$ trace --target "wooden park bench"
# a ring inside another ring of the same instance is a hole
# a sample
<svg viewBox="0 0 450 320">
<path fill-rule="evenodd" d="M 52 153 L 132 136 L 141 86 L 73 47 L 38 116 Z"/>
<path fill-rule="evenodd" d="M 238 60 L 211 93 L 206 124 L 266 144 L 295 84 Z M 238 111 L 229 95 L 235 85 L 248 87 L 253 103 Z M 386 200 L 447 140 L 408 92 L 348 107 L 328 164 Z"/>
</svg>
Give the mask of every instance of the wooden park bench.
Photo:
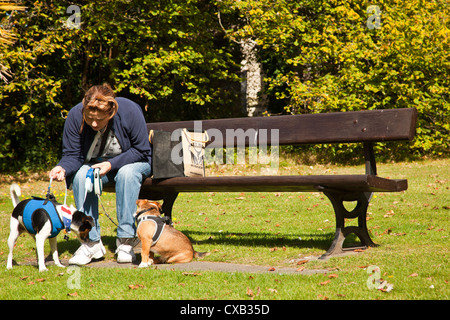
<svg viewBox="0 0 450 320">
<path fill-rule="evenodd" d="M 360 239 L 362 246 L 376 246 L 370 237 L 366 224 L 367 209 L 373 192 L 398 192 L 406 190 L 408 186 L 406 178 L 400 180 L 378 177 L 373 147 L 374 143 L 389 141 L 412 140 L 415 134 L 417 109 L 400 109 L 378 110 L 316 114 L 205 120 L 201 122 L 202 129 L 212 133 L 215 138 L 209 143 L 208 148 L 241 147 L 252 145 L 269 145 L 273 144 L 286 145 L 344 143 L 364 143 L 365 173 L 357 175 L 284 175 L 179 177 L 158 180 L 150 178 L 146 179 L 142 185 L 140 197 L 155 200 L 163 199 L 163 211 L 166 216 L 171 217 L 173 204 L 180 192 L 323 192 L 332 203 L 336 218 L 335 236 L 330 248 L 321 258 L 324 259 L 330 256 L 340 254 L 349 249 L 342 246 L 345 238 L 350 234 L 354 234 Z M 194 128 L 194 121 L 181 121 L 177 122 L 147 123 L 149 130 L 171 131 L 181 128 Z M 254 134 L 263 130 L 278 132 L 277 141 L 272 141 L 274 136 L 269 134 Z M 345 226 L 345 219 L 357 219 L 358 226 Z M 347 201 L 357 203 L 352 211 L 347 210 L 343 204 Z M 247 134 L 245 139 L 236 139 L 236 132 L 241 129 Z M 227 134 L 235 136 L 227 139 Z"/>
</svg>

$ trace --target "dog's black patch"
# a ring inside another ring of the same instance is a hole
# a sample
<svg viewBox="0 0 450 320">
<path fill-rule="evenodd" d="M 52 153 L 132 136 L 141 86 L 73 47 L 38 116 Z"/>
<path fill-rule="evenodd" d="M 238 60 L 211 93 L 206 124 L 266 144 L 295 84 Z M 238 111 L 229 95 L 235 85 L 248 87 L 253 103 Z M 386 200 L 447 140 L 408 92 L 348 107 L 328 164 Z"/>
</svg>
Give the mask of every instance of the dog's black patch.
<svg viewBox="0 0 450 320">
<path fill-rule="evenodd" d="M 33 213 L 31 217 L 32 225 L 33 229 L 38 233 L 40 232 L 47 221 L 51 221 L 50 217 L 47 211 L 43 209 L 38 209 L 33 212 Z"/>
<path fill-rule="evenodd" d="M 25 207 L 31 199 L 26 199 L 28 200 L 24 200 L 17 204 L 17 205 L 14 209 L 12 213 L 12 217 L 16 218 L 17 219 L 22 215 Z"/>
</svg>

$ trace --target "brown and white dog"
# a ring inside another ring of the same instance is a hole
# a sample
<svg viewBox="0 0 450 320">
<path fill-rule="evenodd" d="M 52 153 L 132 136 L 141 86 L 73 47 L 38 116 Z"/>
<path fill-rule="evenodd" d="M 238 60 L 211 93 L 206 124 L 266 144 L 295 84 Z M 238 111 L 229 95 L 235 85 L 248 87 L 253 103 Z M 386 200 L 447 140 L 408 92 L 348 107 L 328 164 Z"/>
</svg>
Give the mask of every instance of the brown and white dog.
<svg viewBox="0 0 450 320">
<path fill-rule="evenodd" d="M 13 250 L 18 237 L 22 232 L 26 231 L 35 237 L 39 271 L 46 271 L 44 252 L 44 242 L 48 238 L 50 243 L 51 251 L 55 265 L 60 267 L 64 267 L 59 261 L 56 236 L 60 230 L 65 229 L 69 232 L 73 231 L 82 242 L 88 241 L 89 232 L 94 225 L 93 218 L 86 215 L 72 206 L 68 207 L 60 204 L 55 201 L 46 201 L 46 199 L 27 199 L 19 202 L 19 198 L 21 194 L 20 187 L 16 184 L 12 184 L 10 188 L 10 192 L 14 208 L 10 221 L 10 234 L 8 240 L 9 253 L 7 263 L 7 269 L 11 269 L 13 265 Z"/>
<path fill-rule="evenodd" d="M 137 235 L 141 242 L 142 246 L 141 252 L 142 260 L 139 266 L 141 268 L 147 267 L 153 263 L 188 263 L 194 258 L 204 257 L 210 253 L 200 253 L 195 251 L 189 239 L 183 233 L 169 225 L 166 225 L 165 221 L 161 218 L 161 213 L 162 209 L 160 203 L 147 200 L 136 200 L 137 210 L 134 215 L 138 224 L 137 231 Z M 159 259 L 154 259 L 154 252 L 160 255 Z"/>
</svg>

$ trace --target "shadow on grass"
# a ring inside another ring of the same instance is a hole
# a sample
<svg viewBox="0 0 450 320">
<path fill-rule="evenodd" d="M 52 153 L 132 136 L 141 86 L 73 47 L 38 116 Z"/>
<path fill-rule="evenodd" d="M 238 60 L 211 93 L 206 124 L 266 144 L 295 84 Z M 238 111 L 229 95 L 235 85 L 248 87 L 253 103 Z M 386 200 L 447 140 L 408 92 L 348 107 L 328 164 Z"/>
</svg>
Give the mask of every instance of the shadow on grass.
<svg viewBox="0 0 450 320">
<path fill-rule="evenodd" d="M 249 247 L 268 247 L 266 248 L 280 247 L 313 248 L 323 250 L 327 250 L 331 244 L 334 234 L 330 233 L 317 234 L 283 234 L 275 235 L 271 233 L 255 232 L 241 233 L 219 232 L 187 231 L 182 232 L 192 241 L 193 245 L 197 244 L 200 245 L 204 244 L 211 245 L 223 245 Z M 200 238 L 207 238 L 203 240 L 194 240 Z"/>
<path fill-rule="evenodd" d="M 293 234 L 276 235 L 269 233 L 258 232 L 240 233 L 218 232 L 188 231 L 182 231 L 191 241 L 193 245 L 217 245 L 249 247 L 265 247 L 269 248 L 280 247 L 290 247 L 327 250 L 331 244 L 334 234 L 330 233 L 317 234 L 301 234 L 291 235 Z M 58 241 L 58 250 L 59 254 L 65 254 L 73 255 L 80 245 L 79 239 L 71 239 L 67 241 Z M 102 236 L 102 240 L 103 244 L 108 251 L 114 252 L 116 248 L 116 236 Z M 195 240 L 197 239 L 205 239 L 203 240 Z"/>
</svg>

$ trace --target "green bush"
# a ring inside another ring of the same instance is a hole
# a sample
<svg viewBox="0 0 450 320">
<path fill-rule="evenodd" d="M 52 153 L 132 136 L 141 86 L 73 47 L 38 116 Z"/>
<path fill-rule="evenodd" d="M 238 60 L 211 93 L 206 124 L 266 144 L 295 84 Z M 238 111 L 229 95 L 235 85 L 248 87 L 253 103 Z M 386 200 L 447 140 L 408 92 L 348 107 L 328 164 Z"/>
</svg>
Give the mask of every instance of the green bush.
<svg viewBox="0 0 450 320">
<path fill-rule="evenodd" d="M 0 63 L 14 74 L 0 88 L 0 171 L 43 169 L 55 164 L 61 153 L 61 134 L 65 116 L 70 108 L 81 100 L 84 91 L 91 85 L 107 81 L 115 87 L 119 95 L 131 98 L 143 106 L 148 121 L 218 118 L 241 115 L 240 92 L 240 41 L 250 39 L 255 40 L 266 77 L 266 90 L 272 111 L 295 114 L 414 107 L 418 110 L 417 136 L 412 143 L 377 145 L 384 153 L 402 157 L 431 155 L 445 157 L 450 149 L 449 54 L 449 7 L 445 1 L 401 0 L 379 1 L 375 4 L 359 0 L 257 0 L 201 0 L 181 1 L 120 0 L 106 3 L 99 1 L 82 1 L 78 6 L 81 15 L 78 26 L 65 1 L 38 2 L 24 1 L 25 11 L 1 14 L 1 27 L 10 29 L 18 38 L 14 45 L 0 47 Z M 316 146 L 315 151 L 321 153 L 326 150 L 334 160 L 350 159 L 361 150 L 355 145 Z"/>
<path fill-rule="evenodd" d="M 240 24 L 229 29 L 227 34 L 235 41 L 251 38 L 259 44 L 260 55 L 267 71 L 268 94 L 274 99 L 282 100 L 288 113 L 310 113 L 378 109 L 405 108 L 414 107 L 418 109 L 417 135 L 412 145 L 404 144 L 400 153 L 422 155 L 429 154 L 439 156 L 445 155 L 450 149 L 450 105 L 448 89 L 450 85 L 448 74 L 450 69 L 448 20 L 450 16 L 450 8 L 445 1 L 378 1 L 375 6 L 365 1 L 348 0 L 338 1 L 289 1 L 253 0 L 236 2 L 230 0 L 221 2 L 222 11 L 240 16 Z M 330 150 L 335 154 L 344 153 L 351 157 L 353 149 L 347 145 L 340 146 L 332 145 Z M 385 151 L 393 151 L 389 145 Z"/>
</svg>

